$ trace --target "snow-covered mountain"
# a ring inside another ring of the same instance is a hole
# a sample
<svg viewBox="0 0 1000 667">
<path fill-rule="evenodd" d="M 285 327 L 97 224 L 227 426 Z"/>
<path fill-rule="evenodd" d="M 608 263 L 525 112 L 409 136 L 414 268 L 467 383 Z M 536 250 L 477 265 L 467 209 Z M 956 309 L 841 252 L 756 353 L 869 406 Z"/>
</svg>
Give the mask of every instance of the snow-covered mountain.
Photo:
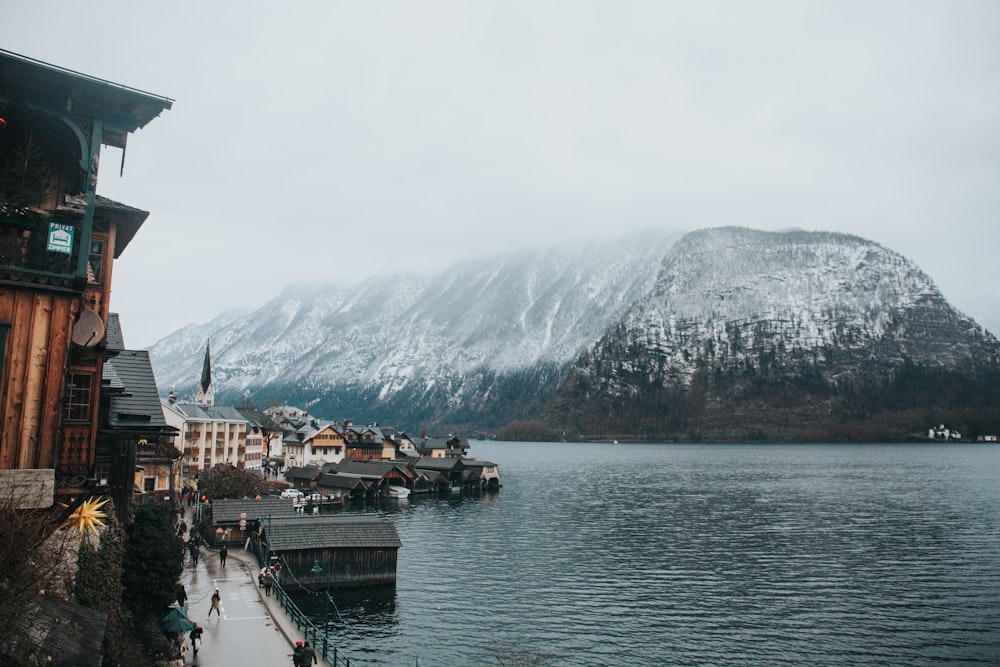
<svg viewBox="0 0 1000 667">
<path fill-rule="evenodd" d="M 217 400 L 237 400 L 244 395 L 253 395 L 259 404 L 271 397 L 309 407 L 319 401 L 331 410 L 349 410 L 352 414 L 329 412 L 329 417 L 372 417 L 390 412 L 392 405 L 443 401 L 453 411 L 472 396 L 489 390 L 490 379 L 542 366 L 564 367 L 650 290 L 663 257 L 680 234 L 649 231 L 610 243 L 560 248 L 467 261 L 429 278 L 403 274 L 378 276 L 353 287 L 292 286 L 251 314 L 227 313 L 204 325 L 191 325 L 158 342 L 149 350 L 161 392 L 175 391 L 182 396 L 192 394 L 200 376 L 206 341 L 210 339 L 213 377 Z M 442 413 L 441 407 L 426 414 Z"/>
<path fill-rule="evenodd" d="M 998 416 L 1000 346 L 991 334 L 949 305 L 927 275 L 900 254 L 858 237 L 823 232 L 763 232 L 739 228 L 715 228 L 687 234 L 648 233 L 610 243 L 494 257 L 451 266 L 435 276 L 383 275 L 353 287 L 293 286 L 251 314 L 228 313 L 205 325 L 186 327 L 150 349 L 160 389 L 190 396 L 200 376 L 206 341 L 210 338 L 216 401 L 233 403 L 248 395 L 260 406 L 274 399 L 332 418 L 388 421 L 412 429 L 422 426 L 491 430 L 515 423 L 562 433 L 741 438 L 751 431 L 768 438 L 801 437 L 800 422 L 823 423 L 828 433 L 836 419 L 871 421 L 878 410 L 902 411 L 959 401 L 979 411 L 984 404 Z M 886 428 L 898 437 L 906 422 Z M 930 408 L 919 418 L 938 419 Z"/>
<path fill-rule="evenodd" d="M 777 421 L 785 423 L 798 405 L 800 418 L 814 420 L 847 406 L 846 397 L 882 393 L 862 409 L 898 400 L 901 368 L 928 377 L 963 378 L 980 383 L 1000 366 L 1000 347 L 992 335 L 948 304 L 928 276 L 899 254 L 866 240 L 850 235 L 796 231 L 776 233 L 737 228 L 716 228 L 688 234 L 669 251 L 653 290 L 572 367 L 556 398 L 553 413 L 562 421 L 575 422 L 581 430 L 615 423 L 627 433 L 649 420 L 630 411 L 636 402 L 645 402 L 645 412 L 655 413 L 659 430 L 708 429 L 737 425 L 745 429 L 773 425 L 772 411 L 782 412 Z"/>
</svg>

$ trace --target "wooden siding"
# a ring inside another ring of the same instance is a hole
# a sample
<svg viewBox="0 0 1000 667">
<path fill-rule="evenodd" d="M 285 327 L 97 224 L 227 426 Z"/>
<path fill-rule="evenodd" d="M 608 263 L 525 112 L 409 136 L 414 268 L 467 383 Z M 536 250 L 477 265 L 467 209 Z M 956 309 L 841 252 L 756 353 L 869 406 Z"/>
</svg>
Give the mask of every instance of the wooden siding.
<svg viewBox="0 0 1000 667">
<path fill-rule="evenodd" d="M 294 519 L 261 520 L 265 552 L 278 556 L 286 569 L 281 572 L 279 579 L 282 586 L 321 586 L 326 583 L 329 569 L 329 583 L 339 587 L 395 584 L 397 556 L 401 543 L 394 525 L 384 520 L 360 516 L 340 516 L 336 517 L 305 517 Z M 311 570 L 317 562 L 324 571 L 316 573 Z"/>
<path fill-rule="evenodd" d="M 4 352 L 2 396 L 0 408 L 0 469 L 55 468 L 59 436 L 60 408 L 62 401 L 64 374 L 67 364 L 72 323 L 79 307 L 78 296 L 29 290 L 0 287 L 0 320 L 12 323 Z"/>
<path fill-rule="evenodd" d="M 339 588 L 361 586 L 391 585 L 396 583 L 397 560 L 398 548 L 330 548 L 326 549 L 281 552 L 281 560 L 291 573 L 283 571 L 279 574 L 279 581 L 283 587 L 295 589 L 296 584 L 313 589 L 322 588 L 327 582 L 327 570 L 329 566 L 329 585 Z M 318 561 L 323 572 L 314 573 L 312 569 Z"/>
</svg>

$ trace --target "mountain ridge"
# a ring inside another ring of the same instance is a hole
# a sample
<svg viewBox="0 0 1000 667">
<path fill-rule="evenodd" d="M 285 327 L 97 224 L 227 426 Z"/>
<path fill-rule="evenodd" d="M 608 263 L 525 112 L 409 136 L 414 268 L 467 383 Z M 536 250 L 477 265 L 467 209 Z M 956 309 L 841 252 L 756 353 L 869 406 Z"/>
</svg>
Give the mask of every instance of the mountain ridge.
<svg viewBox="0 0 1000 667">
<path fill-rule="evenodd" d="M 193 391 L 207 338 L 211 338 L 213 371 L 217 397 L 233 397 L 266 385 L 298 386 L 319 392 L 335 384 L 350 391 L 372 393 L 382 401 L 408 387 L 416 373 L 442 383 L 455 382 L 484 368 L 505 373 L 540 364 L 565 364 L 650 287 L 662 256 L 680 234 L 646 232 L 608 243 L 499 256 L 457 264 L 430 278 L 407 274 L 373 277 L 354 287 L 291 285 L 255 311 L 243 315 L 227 314 L 205 325 L 187 327 L 152 346 L 149 351 L 163 390 Z"/>
<path fill-rule="evenodd" d="M 734 406 L 766 385 L 777 396 L 781 386 L 810 386 L 811 404 L 794 411 L 764 402 L 757 410 L 816 419 L 814 412 L 864 412 L 840 394 L 867 395 L 876 386 L 890 386 L 910 366 L 979 383 L 998 366 L 997 339 L 949 305 L 931 279 L 902 255 L 859 237 L 831 232 L 764 231 L 722 226 L 689 233 L 646 233 L 607 243 L 469 260 L 427 278 L 413 275 L 376 276 L 355 287 L 291 286 L 252 314 L 226 313 L 207 325 L 186 328 L 156 344 L 150 351 L 161 389 L 192 387 L 198 379 L 206 339 L 210 337 L 217 400 L 234 402 L 248 396 L 259 404 L 271 399 L 302 405 L 315 413 L 524 437 L 524 425 L 548 438 L 568 433 L 653 437 L 745 438 L 750 431 L 765 437 L 787 437 L 771 423 L 783 418 L 735 420 L 740 426 L 720 429 L 710 406 Z M 642 419 L 626 401 L 631 395 L 653 412 L 668 410 L 670 419 Z"/>
<path fill-rule="evenodd" d="M 879 386 L 889 397 L 900 393 L 892 384 L 909 368 L 916 367 L 947 378 L 962 377 L 975 385 L 995 376 L 1000 364 L 1000 345 L 991 334 L 949 305 L 928 276 L 899 254 L 856 236 L 823 232 L 764 232 L 739 228 L 716 228 L 690 233 L 670 251 L 649 298 L 637 303 L 616 326 L 574 363 L 554 400 L 549 419 L 583 432 L 625 432 L 651 429 L 687 432 L 689 438 L 741 439 L 771 430 L 780 439 L 807 437 L 810 428 L 789 428 L 788 419 L 824 424 L 817 432 L 833 433 L 858 410 L 853 397 L 864 394 L 875 407 L 883 400 L 869 396 Z M 628 406 L 628 397 L 642 397 L 651 419 Z M 789 397 L 782 387 L 796 387 L 800 395 Z M 856 424 L 856 432 L 878 432 Z M 960 406 L 938 406 L 953 411 Z"/>
</svg>

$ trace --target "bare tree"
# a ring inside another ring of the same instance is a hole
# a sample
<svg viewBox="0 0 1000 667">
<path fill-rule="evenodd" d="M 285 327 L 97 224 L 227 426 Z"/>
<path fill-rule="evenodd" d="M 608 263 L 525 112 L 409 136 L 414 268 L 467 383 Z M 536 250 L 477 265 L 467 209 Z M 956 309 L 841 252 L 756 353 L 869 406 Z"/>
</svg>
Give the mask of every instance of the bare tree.
<svg viewBox="0 0 1000 667">
<path fill-rule="evenodd" d="M 0 616 L 0 663 L 7 664 L 5 658 L 16 658 L 8 653 L 14 640 L 23 634 L 26 625 L 32 622 L 31 616 L 24 613 L 26 606 L 37 596 L 51 590 L 66 591 L 66 572 L 67 550 L 76 543 L 72 531 L 58 530 L 61 508 L 34 510 L 19 509 L 11 492 L 0 497 L 0 564 Z"/>
</svg>

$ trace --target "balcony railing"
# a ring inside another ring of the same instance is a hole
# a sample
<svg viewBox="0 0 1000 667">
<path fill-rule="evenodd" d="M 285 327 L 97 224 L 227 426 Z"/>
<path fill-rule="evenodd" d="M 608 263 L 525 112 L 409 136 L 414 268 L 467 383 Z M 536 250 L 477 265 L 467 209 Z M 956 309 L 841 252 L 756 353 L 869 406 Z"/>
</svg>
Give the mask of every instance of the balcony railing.
<svg viewBox="0 0 1000 667">
<path fill-rule="evenodd" d="M 0 281 L 28 282 L 65 288 L 79 288 L 84 278 L 77 280 L 76 271 L 82 232 L 79 219 L 50 215 L 22 209 L 15 209 L 7 205 L 0 205 Z"/>
</svg>

